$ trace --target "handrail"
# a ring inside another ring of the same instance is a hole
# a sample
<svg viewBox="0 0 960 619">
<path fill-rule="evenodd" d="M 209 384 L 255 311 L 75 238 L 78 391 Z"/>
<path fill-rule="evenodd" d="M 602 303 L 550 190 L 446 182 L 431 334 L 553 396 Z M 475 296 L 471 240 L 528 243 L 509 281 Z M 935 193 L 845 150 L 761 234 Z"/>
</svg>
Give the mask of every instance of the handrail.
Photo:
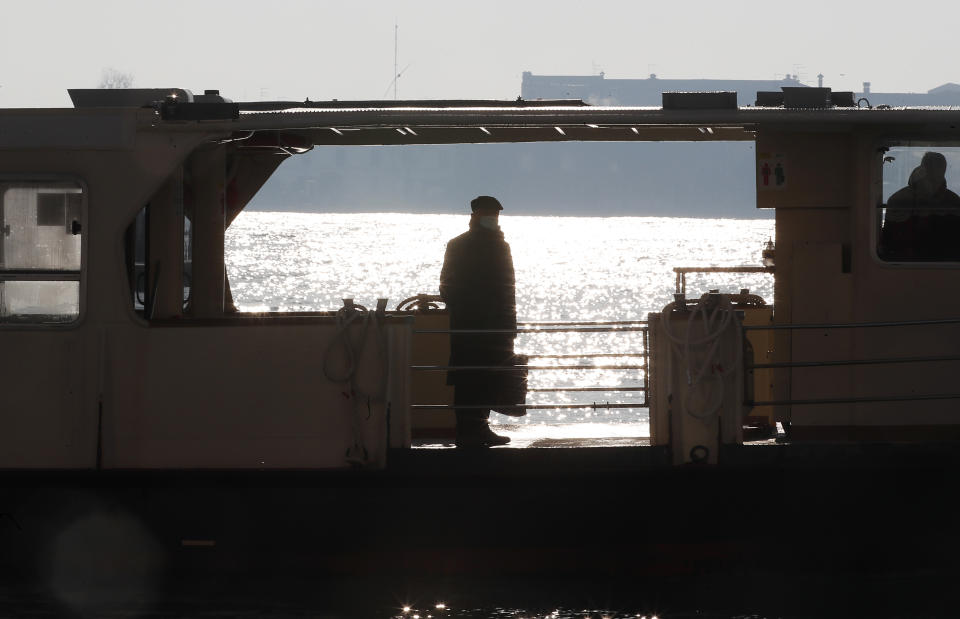
<svg viewBox="0 0 960 619">
<path fill-rule="evenodd" d="M 745 380 L 751 370 L 763 369 L 815 368 L 828 367 L 859 366 L 910 363 L 926 363 L 960 361 L 960 354 L 911 356 L 813 361 L 791 361 L 760 363 L 753 363 L 744 358 Z M 865 396 L 813 398 L 809 399 L 789 399 L 756 401 L 745 397 L 743 404 L 750 407 L 771 406 L 788 406 L 896 402 L 947 400 L 960 399 L 960 394 L 956 393 L 932 394 L 877 395 Z M 854 323 L 783 324 L 773 325 L 743 325 L 743 331 L 823 329 L 878 328 L 892 328 L 908 326 L 928 326 L 960 324 L 960 319 L 949 318 L 945 319 L 894 321 L 885 321 Z"/>
<path fill-rule="evenodd" d="M 689 273 L 768 273 L 773 274 L 776 268 L 772 266 L 754 266 L 742 265 L 744 266 L 722 267 L 674 267 L 673 270 L 676 274 L 676 292 L 680 294 L 686 294 L 686 275 Z"/>
<path fill-rule="evenodd" d="M 603 392 L 626 391 L 647 391 L 647 387 L 571 387 L 567 388 L 561 387 L 556 388 L 528 388 L 527 392 Z"/>
<path fill-rule="evenodd" d="M 960 324 L 960 319 L 936 319 L 932 320 L 895 321 L 885 322 L 843 323 L 788 324 L 762 325 L 745 325 L 741 328 L 746 331 L 781 330 L 801 329 L 862 328 L 892 327 L 909 326 L 922 326 L 952 324 Z"/>
<path fill-rule="evenodd" d="M 576 321 L 554 322 L 517 322 L 518 326 L 584 326 L 588 325 L 592 326 L 609 325 L 644 325 L 648 324 L 648 320 L 629 320 L 625 321 Z"/>
<path fill-rule="evenodd" d="M 600 370 L 628 369 L 632 370 L 639 369 L 644 369 L 644 365 L 551 365 L 537 366 L 533 365 L 479 366 L 419 365 L 411 365 L 410 368 L 416 371 L 452 371 L 465 370 L 506 371 L 549 370 Z"/>
<path fill-rule="evenodd" d="M 960 399 L 960 393 L 955 394 L 921 394 L 898 396 L 874 396 L 843 398 L 798 399 L 759 401 L 745 400 L 743 404 L 750 406 L 808 405 L 833 404 L 914 401 Z"/>
<path fill-rule="evenodd" d="M 648 327 L 597 328 L 592 327 L 578 328 L 572 327 L 570 328 L 530 329 L 415 329 L 412 333 L 419 334 L 513 334 L 536 333 L 562 333 L 581 332 L 585 333 L 626 332 L 638 332 L 647 330 Z"/>
<path fill-rule="evenodd" d="M 81 270 L 34 269 L 4 269 L 0 268 L 0 281 L 80 281 L 81 277 Z"/>
<path fill-rule="evenodd" d="M 745 368 L 750 369 L 818 367 L 854 365 L 867 365 L 947 361 L 960 361 L 960 355 L 941 355 L 939 356 L 915 357 L 895 357 L 887 358 L 839 360 L 829 361 L 807 361 L 760 363 L 746 363 Z"/>
<path fill-rule="evenodd" d="M 631 357 L 642 357 L 646 356 L 646 352 L 636 353 L 631 353 L 595 353 L 573 354 L 526 354 L 527 358 L 548 359 L 568 359 L 591 358 L 608 358 Z"/>
<path fill-rule="evenodd" d="M 512 329 L 413 329 L 415 334 L 497 334 L 598 333 L 641 332 L 643 336 L 643 352 L 543 354 L 527 354 L 527 359 L 584 359 L 607 358 L 642 358 L 642 363 L 613 364 L 539 365 L 410 365 L 410 370 L 418 372 L 483 371 L 496 372 L 565 371 L 616 370 L 642 372 L 643 380 L 647 381 L 649 364 L 648 320 L 639 321 L 535 322 L 518 323 L 518 326 L 535 327 Z M 606 387 L 545 387 L 527 388 L 526 392 L 547 393 L 627 392 L 643 394 L 642 401 L 621 403 L 550 403 L 503 405 L 483 405 L 455 406 L 451 404 L 411 404 L 413 410 L 451 410 L 468 408 L 485 409 L 538 410 L 592 408 L 647 408 L 649 388 L 645 386 Z"/>
<path fill-rule="evenodd" d="M 594 403 L 586 404 L 521 404 L 511 405 L 489 404 L 466 405 L 440 404 L 412 404 L 409 408 L 419 410 L 455 410 L 459 409 L 514 410 L 539 410 L 562 409 L 578 409 L 587 408 L 596 410 L 605 409 L 648 408 L 646 403 Z"/>
</svg>

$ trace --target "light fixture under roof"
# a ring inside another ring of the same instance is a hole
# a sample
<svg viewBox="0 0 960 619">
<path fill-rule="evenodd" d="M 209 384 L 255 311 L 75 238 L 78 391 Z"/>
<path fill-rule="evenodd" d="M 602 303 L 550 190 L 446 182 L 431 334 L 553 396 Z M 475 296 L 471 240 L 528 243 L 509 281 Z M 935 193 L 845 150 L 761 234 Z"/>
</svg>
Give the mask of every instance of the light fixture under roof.
<svg viewBox="0 0 960 619">
<path fill-rule="evenodd" d="M 558 126 L 554 126 L 555 130 L 561 135 L 566 135 L 564 131 L 561 127 Z"/>
<path fill-rule="evenodd" d="M 479 129 L 487 135 L 491 135 L 491 132 L 487 129 L 484 127 L 479 127 Z"/>
</svg>

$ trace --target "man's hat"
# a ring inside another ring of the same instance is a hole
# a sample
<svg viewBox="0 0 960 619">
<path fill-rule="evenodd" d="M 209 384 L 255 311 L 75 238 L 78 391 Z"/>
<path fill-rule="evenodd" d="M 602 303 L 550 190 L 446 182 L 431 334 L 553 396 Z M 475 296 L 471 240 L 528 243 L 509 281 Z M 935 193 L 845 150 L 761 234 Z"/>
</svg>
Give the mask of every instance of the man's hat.
<svg viewBox="0 0 960 619">
<path fill-rule="evenodd" d="M 481 211 L 503 210 L 503 207 L 497 199 L 491 196 L 481 195 L 471 201 L 471 208 L 474 213 Z"/>
</svg>

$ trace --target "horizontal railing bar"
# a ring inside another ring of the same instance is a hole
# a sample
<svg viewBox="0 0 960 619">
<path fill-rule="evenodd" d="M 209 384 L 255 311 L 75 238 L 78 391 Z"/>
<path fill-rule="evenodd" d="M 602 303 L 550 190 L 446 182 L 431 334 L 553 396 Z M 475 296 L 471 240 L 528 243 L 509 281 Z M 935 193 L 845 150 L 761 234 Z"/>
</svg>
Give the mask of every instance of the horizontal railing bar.
<svg viewBox="0 0 960 619">
<path fill-rule="evenodd" d="M 576 354 L 557 354 L 553 355 L 547 354 L 533 354 L 521 353 L 531 359 L 565 359 L 588 358 L 606 358 L 629 357 L 643 357 L 647 353 L 640 352 L 636 353 L 598 353 Z"/>
<path fill-rule="evenodd" d="M 518 326 L 589 326 L 612 325 L 644 325 L 648 324 L 648 320 L 632 320 L 628 321 L 579 321 L 557 322 L 517 322 Z"/>
<path fill-rule="evenodd" d="M 857 328 L 893 327 L 906 326 L 919 326 L 953 324 L 960 324 L 960 319 L 940 319 L 936 320 L 926 320 L 882 322 L 848 323 L 797 324 L 759 325 L 745 325 L 740 328 L 745 331 L 781 330 L 802 329 Z"/>
<path fill-rule="evenodd" d="M 757 369 L 803 367 L 815 367 L 861 365 L 888 364 L 923 362 L 952 361 L 960 361 L 960 355 L 944 355 L 942 356 L 912 357 L 878 358 L 874 359 L 852 360 L 816 361 L 778 362 L 774 363 L 746 364 L 746 369 Z"/>
<path fill-rule="evenodd" d="M 644 369 L 644 365 L 574 365 L 540 366 L 531 365 L 521 366 L 446 366 L 420 365 L 412 365 L 410 368 L 417 371 L 446 371 L 469 370 L 510 371 L 543 370 L 612 370 L 620 369 L 629 370 Z"/>
<path fill-rule="evenodd" d="M 81 275 L 80 271 L 74 271 L 42 269 L 0 269 L 0 281 L 80 281 Z"/>
<path fill-rule="evenodd" d="M 797 400 L 744 401 L 744 405 L 749 406 L 811 405 L 828 404 L 862 403 L 883 402 L 918 401 L 956 399 L 960 399 L 960 394 L 929 394 L 927 395 L 892 396 L 884 396 L 852 398 L 832 398 Z"/>
<path fill-rule="evenodd" d="M 590 333 L 643 332 L 649 327 L 612 327 L 606 328 L 584 327 L 572 327 L 570 328 L 528 329 L 415 329 L 412 333 L 419 334 L 519 334 L 538 333 L 542 334 L 551 333 L 573 333 L 577 332 Z"/>
<path fill-rule="evenodd" d="M 673 267 L 673 271 L 678 274 L 695 273 L 772 273 L 775 271 L 774 267 L 756 266 L 745 265 L 739 266 L 722 267 L 718 266 L 714 267 Z"/>
<path fill-rule="evenodd" d="M 559 387 L 557 388 L 528 388 L 526 392 L 605 392 L 628 391 L 632 392 L 639 391 L 647 391 L 647 387 L 593 387 L 565 388 Z"/>
<path fill-rule="evenodd" d="M 581 408 L 600 409 L 631 408 L 646 408 L 647 404 L 639 403 L 594 403 L 590 404 L 523 404 L 513 405 L 479 404 L 475 405 L 423 404 L 413 404 L 409 408 L 419 410 L 458 410 L 472 409 L 491 410 L 524 410 L 573 409 Z"/>
</svg>

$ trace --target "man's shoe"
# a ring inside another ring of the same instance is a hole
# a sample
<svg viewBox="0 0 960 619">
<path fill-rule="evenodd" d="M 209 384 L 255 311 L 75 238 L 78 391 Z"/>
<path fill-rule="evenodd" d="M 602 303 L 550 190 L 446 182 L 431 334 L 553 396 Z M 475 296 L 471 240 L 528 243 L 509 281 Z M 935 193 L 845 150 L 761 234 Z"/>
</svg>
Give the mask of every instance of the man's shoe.
<svg viewBox="0 0 960 619">
<path fill-rule="evenodd" d="M 458 448 L 486 448 L 508 444 L 511 440 L 509 437 L 495 434 L 487 425 L 480 428 L 468 431 L 458 430 L 455 443 Z"/>
</svg>

